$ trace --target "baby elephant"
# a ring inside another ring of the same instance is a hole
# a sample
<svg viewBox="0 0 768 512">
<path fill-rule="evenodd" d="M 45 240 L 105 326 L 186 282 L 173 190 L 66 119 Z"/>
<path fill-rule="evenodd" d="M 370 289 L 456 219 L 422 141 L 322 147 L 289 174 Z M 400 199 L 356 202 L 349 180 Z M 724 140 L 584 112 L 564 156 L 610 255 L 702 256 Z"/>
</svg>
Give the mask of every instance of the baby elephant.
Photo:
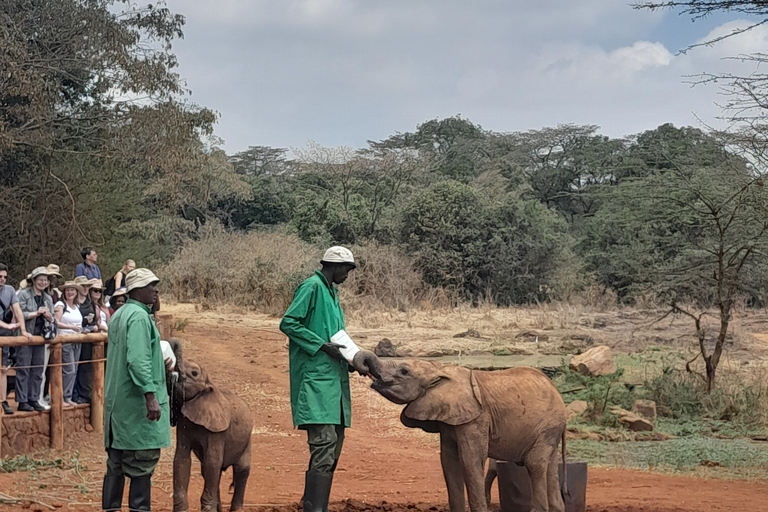
<svg viewBox="0 0 768 512">
<path fill-rule="evenodd" d="M 173 386 L 173 400 L 172 415 L 177 424 L 177 444 L 174 461 L 173 474 L 174 512 L 185 512 L 189 510 L 188 494 L 191 466 L 191 451 L 201 462 L 205 483 L 201 503 L 201 512 L 221 511 L 222 507 L 219 493 L 221 474 L 232 465 L 234 474 L 233 485 L 235 489 L 230 509 L 234 512 L 243 508 L 245 490 L 250 471 L 252 419 L 248 405 L 240 398 L 228 390 L 222 390 L 212 384 L 205 370 L 195 362 L 182 361 L 180 344 L 174 342 L 173 346 L 180 378 Z"/>
</svg>

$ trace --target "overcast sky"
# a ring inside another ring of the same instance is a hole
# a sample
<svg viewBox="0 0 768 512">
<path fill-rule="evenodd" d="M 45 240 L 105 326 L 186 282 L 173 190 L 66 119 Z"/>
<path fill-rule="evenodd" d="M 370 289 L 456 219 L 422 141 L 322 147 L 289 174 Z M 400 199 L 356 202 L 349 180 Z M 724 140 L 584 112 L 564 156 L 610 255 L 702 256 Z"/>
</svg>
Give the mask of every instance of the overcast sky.
<svg viewBox="0 0 768 512">
<path fill-rule="evenodd" d="M 717 122 L 719 94 L 716 86 L 691 86 L 683 76 L 704 72 L 754 71 L 754 66 L 722 59 L 729 56 L 768 50 L 768 28 L 760 28 L 712 47 L 702 47 L 681 56 L 677 51 L 689 44 L 729 32 L 748 21 L 720 15 L 694 23 L 676 13 L 639 11 L 619 0 L 167 0 L 170 9 L 186 16 L 185 38 L 173 46 L 194 102 L 220 112 L 216 134 L 224 139 L 229 154 L 253 145 L 303 148 L 310 139 L 326 146 L 364 147 L 367 140 L 379 140 L 397 132 L 413 131 L 420 122 L 459 114 L 486 129 L 502 132 L 529 130 L 562 123 L 599 124 L 602 133 L 617 137 L 654 128 L 669 121 L 678 126 Z"/>
</svg>

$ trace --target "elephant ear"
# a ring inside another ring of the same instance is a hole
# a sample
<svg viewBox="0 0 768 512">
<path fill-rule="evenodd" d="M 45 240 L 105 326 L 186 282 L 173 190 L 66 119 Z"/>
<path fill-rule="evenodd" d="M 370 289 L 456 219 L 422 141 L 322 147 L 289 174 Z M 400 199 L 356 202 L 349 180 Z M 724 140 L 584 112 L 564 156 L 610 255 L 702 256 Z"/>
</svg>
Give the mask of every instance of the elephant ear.
<svg viewBox="0 0 768 512">
<path fill-rule="evenodd" d="M 429 387 L 421 397 L 412 402 L 402 411 L 401 420 L 406 426 L 411 426 L 403 419 L 405 418 L 419 422 L 441 422 L 451 425 L 459 425 L 467 423 L 477 418 L 482 412 L 482 399 L 479 388 L 472 371 L 458 366 L 445 366 L 432 380 Z M 414 424 L 420 428 L 430 432 L 420 424 Z"/>
<path fill-rule="evenodd" d="M 407 427 L 412 428 L 419 428 L 426 432 L 431 433 L 440 433 L 439 425 L 437 421 L 422 421 L 411 418 L 405 415 L 405 409 L 401 412 L 400 419 L 402 424 Z"/>
<path fill-rule="evenodd" d="M 230 411 L 231 405 L 224 395 L 212 386 L 209 389 L 199 394 L 183 405 L 181 411 L 184 416 L 192 422 L 203 427 L 212 432 L 223 432 L 229 428 L 231 417 Z"/>
</svg>

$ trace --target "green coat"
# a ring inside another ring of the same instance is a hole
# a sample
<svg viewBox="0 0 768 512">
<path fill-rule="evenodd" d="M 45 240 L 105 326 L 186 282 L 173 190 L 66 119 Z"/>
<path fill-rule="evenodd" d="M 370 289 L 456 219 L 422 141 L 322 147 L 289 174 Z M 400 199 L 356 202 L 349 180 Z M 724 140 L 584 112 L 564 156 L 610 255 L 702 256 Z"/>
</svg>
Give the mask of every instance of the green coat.
<svg viewBox="0 0 768 512">
<path fill-rule="evenodd" d="M 332 335 L 345 328 L 343 313 L 339 304 L 337 291 L 319 270 L 314 275 L 307 279 L 297 288 L 293 301 L 281 321 L 280 328 L 289 338 L 289 354 L 292 414 L 294 426 L 317 424 L 351 425 L 351 404 L 348 365 L 346 361 L 335 360 L 319 349 L 323 344 L 329 342 Z"/>
<path fill-rule="evenodd" d="M 108 334 L 108 354 L 105 375 L 104 431 L 105 435 L 105 447 L 121 450 L 146 450 L 163 448 L 171 445 L 170 416 L 165 378 L 165 366 L 161 350 L 159 333 L 150 316 L 150 308 L 134 300 L 128 300 L 111 319 Z M 145 393 L 153 391 L 161 409 L 161 420 L 150 422 L 147 418 Z"/>
</svg>

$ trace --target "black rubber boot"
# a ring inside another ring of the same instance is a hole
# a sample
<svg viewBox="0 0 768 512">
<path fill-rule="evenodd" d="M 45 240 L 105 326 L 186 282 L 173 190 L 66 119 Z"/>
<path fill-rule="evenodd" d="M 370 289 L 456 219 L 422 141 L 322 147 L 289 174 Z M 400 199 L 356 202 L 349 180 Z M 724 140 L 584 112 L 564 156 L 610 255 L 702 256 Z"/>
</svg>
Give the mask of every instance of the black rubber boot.
<svg viewBox="0 0 768 512">
<path fill-rule="evenodd" d="M 330 494 L 333 478 L 333 472 L 322 472 L 314 470 L 310 470 L 305 473 L 305 488 L 304 495 L 303 512 L 327 512 Z"/>
<path fill-rule="evenodd" d="M 113 475 L 107 474 L 104 478 L 102 492 L 102 510 L 109 511 L 118 511 L 122 509 L 122 504 L 125 480 L 124 475 Z"/>
<path fill-rule="evenodd" d="M 131 479 L 129 494 L 129 510 L 132 512 L 149 512 L 151 509 L 151 476 L 145 476 L 132 478 Z"/>
</svg>

